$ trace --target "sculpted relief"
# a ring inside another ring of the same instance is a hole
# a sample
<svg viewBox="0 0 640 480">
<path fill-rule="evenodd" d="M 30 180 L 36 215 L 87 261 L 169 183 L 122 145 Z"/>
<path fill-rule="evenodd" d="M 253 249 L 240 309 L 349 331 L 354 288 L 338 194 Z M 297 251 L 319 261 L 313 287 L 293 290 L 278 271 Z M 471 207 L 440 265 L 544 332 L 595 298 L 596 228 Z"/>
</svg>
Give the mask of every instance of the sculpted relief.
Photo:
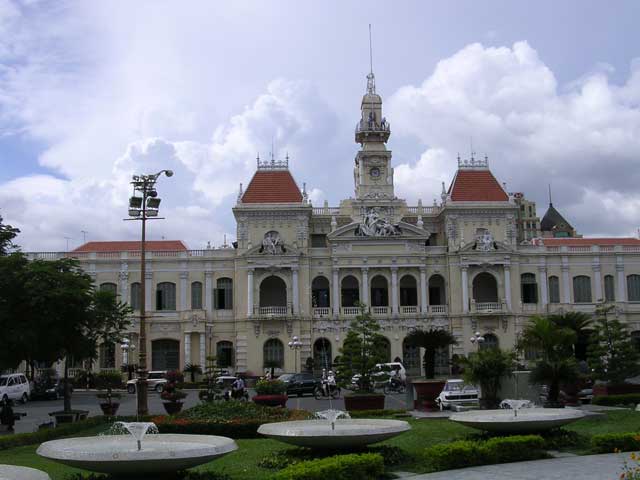
<svg viewBox="0 0 640 480">
<path fill-rule="evenodd" d="M 388 219 L 380 215 L 380 213 L 377 208 L 369 208 L 363 216 L 362 222 L 358 226 L 355 231 L 356 236 L 367 236 L 384 237 L 400 235 L 401 231 L 400 227 L 396 224 L 391 224 Z"/>
<path fill-rule="evenodd" d="M 274 255 L 278 254 L 282 254 L 286 252 L 282 241 L 278 232 L 276 231 L 268 231 L 264 236 L 260 253 Z"/>
</svg>

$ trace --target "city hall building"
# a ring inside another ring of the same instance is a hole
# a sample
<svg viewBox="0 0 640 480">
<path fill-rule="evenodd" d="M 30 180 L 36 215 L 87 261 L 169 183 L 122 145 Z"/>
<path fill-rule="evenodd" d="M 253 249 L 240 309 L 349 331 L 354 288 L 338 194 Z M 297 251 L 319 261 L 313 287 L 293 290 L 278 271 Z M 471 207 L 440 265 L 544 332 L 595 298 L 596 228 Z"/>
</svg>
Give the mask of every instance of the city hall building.
<svg viewBox="0 0 640 480">
<path fill-rule="evenodd" d="M 281 371 L 301 370 L 311 357 L 317 370 L 332 365 L 361 302 L 367 305 L 386 339 L 388 360 L 401 359 L 410 374 L 420 374 L 420 352 L 404 341 L 411 329 L 443 328 L 452 331 L 459 343 L 439 357 L 439 373 L 449 373 L 448 358 L 453 354 L 466 354 L 478 348 L 469 340 L 477 330 L 486 338 L 484 344 L 511 348 L 532 315 L 571 311 L 592 313 L 600 302 L 616 303 L 616 315 L 640 335 L 640 241 L 634 238 L 582 238 L 551 204 L 541 222 L 532 203 L 521 193 L 508 193 L 491 172 L 487 158 L 458 159 L 458 169 L 447 188 L 443 185 L 439 203 L 410 205 L 395 195 L 391 151 L 386 148 L 392 130 L 383 115 L 381 97 L 375 92 L 374 75 L 370 73 L 354 135 L 359 148 L 353 165 L 355 195 L 336 206 L 313 206 L 288 169 L 288 159 L 260 161 L 244 192 L 241 186 L 233 212 L 237 225 L 237 240 L 230 246 L 191 251 L 182 241 L 149 241 L 147 245 L 146 288 L 143 295 L 148 315 L 147 347 L 150 370 L 182 369 L 187 364 L 205 365 L 206 356 L 215 355 L 219 366 L 259 376 L 267 366 L 277 365 Z M 31 253 L 32 258 L 76 257 L 100 289 L 110 289 L 137 311 L 140 307 L 140 241 L 89 242 L 70 253 Z M 110 369 L 136 362 L 139 322 L 135 320 L 126 336 L 133 348 L 126 351 L 119 345 L 102 345 L 97 368 Z M 299 349 L 289 348 L 288 343 L 296 335 L 302 344 Z"/>
</svg>

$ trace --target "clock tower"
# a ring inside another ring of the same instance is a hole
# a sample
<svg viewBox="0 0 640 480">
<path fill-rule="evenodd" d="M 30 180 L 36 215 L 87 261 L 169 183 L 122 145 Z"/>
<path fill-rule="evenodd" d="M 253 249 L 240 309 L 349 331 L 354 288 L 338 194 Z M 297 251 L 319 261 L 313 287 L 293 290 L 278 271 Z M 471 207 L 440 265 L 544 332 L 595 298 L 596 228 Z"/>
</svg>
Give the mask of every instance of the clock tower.
<svg viewBox="0 0 640 480">
<path fill-rule="evenodd" d="M 390 126 L 382 114 L 382 99 L 375 91 L 375 77 L 372 71 L 367 75 L 367 90 L 362 99 L 361 108 L 361 118 L 355 128 L 355 141 L 362 146 L 355 159 L 354 178 L 356 199 L 361 200 L 381 199 L 386 200 L 394 200 L 393 179 L 393 170 L 391 166 L 391 153 L 386 147 L 386 143 L 390 135 Z"/>
</svg>

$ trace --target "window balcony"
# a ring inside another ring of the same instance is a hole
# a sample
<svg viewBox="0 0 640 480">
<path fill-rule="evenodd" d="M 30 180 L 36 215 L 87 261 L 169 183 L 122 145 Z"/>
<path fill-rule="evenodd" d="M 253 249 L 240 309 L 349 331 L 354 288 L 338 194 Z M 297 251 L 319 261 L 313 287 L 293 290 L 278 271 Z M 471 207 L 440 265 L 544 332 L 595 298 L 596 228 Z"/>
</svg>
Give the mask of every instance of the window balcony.
<svg viewBox="0 0 640 480">
<path fill-rule="evenodd" d="M 352 317 L 357 316 L 360 312 L 360 308 L 358 307 L 341 307 L 340 312 L 342 316 Z"/>
<path fill-rule="evenodd" d="M 331 308 L 329 307 L 314 307 L 313 310 L 313 317 L 316 318 L 326 318 L 331 316 Z"/>
<path fill-rule="evenodd" d="M 386 306 L 372 306 L 371 309 L 372 314 L 376 316 L 384 316 L 388 315 L 390 311 L 390 307 Z"/>
<path fill-rule="evenodd" d="M 429 308 L 429 312 L 432 314 L 446 314 L 448 310 L 448 309 L 447 305 L 430 305 Z"/>
<path fill-rule="evenodd" d="M 285 306 L 262 306 L 258 308 L 258 314 L 261 316 L 268 317 L 285 316 L 289 315 L 290 311 L 289 307 Z"/>
<path fill-rule="evenodd" d="M 499 302 L 478 302 L 474 304 L 475 306 L 475 312 L 482 313 L 490 313 L 502 311 L 502 304 Z"/>
<path fill-rule="evenodd" d="M 419 313 L 419 307 L 417 306 L 400 306 L 400 314 L 405 315 L 410 315 Z"/>
</svg>

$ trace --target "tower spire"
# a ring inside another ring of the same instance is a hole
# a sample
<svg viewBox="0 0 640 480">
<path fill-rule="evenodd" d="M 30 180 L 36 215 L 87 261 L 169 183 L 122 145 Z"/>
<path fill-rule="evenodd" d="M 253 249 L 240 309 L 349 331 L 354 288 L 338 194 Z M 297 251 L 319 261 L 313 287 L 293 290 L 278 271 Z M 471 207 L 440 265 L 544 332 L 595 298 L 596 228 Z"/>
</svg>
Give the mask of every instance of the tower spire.
<svg viewBox="0 0 640 480">
<path fill-rule="evenodd" d="M 549 205 L 552 206 L 552 201 L 551 186 L 549 182 L 548 186 L 549 198 Z"/>
<path fill-rule="evenodd" d="M 369 29 L 370 63 L 370 72 L 367 76 L 367 94 L 375 94 L 375 77 L 373 72 L 372 51 L 372 43 L 371 24 L 369 24 Z"/>
</svg>

